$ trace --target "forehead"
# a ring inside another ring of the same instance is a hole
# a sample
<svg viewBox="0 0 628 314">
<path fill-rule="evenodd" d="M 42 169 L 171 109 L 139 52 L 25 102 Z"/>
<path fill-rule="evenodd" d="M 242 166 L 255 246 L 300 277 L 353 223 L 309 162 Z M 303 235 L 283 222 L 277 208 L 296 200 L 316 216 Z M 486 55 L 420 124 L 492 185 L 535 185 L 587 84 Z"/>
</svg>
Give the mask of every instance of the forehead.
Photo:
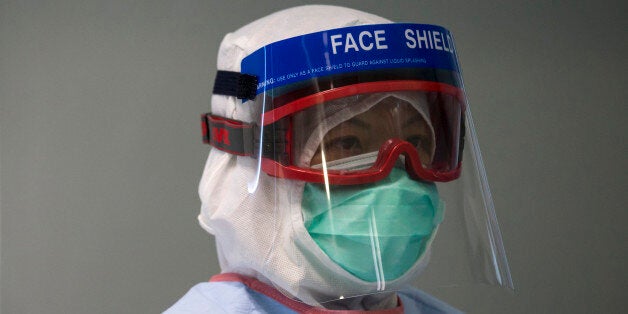
<svg viewBox="0 0 628 314">
<path fill-rule="evenodd" d="M 372 123 L 375 125 L 382 124 L 377 122 L 385 122 L 393 118 L 395 121 L 404 122 L 410 119 L 418 121 L 423 120 L 416 118 L 422 116 L 420 112 L 410 103 L 404 100 L 397 98 L 391 96 L 383 99 L 367 110 L 348 119 L 347 122 L 356 120 L 365 121 Z"/>
<path fill-rule="evenodd" d="M 405 113 L 418 112 L 408 101 L 392 96 L 390 96 L 383 99 L 376 104 L 371 108 L 363 113 L 365 114 L 372 113 L 370 114 L 386 113 L 397 114 L 401 113 Z"/>
</svg>

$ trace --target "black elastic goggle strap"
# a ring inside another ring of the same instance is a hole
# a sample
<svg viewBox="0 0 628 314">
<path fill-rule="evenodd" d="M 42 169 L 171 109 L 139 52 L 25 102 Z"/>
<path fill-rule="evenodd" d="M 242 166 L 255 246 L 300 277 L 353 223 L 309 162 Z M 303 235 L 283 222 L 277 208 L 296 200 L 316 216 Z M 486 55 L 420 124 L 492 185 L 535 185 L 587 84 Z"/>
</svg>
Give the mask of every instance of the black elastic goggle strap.
<svg viewBox="0 0 628 314">
<path fill-rule="evenodd" d="M 213 115 L 208 113 L 201 115 L 201 119 L 203 136 L 203 142 L 226 152 L 237 155 L 246 156 L 250 156 L 254 154 L 255 140 L 256 129 L 254 125 Z"/>
<path fill-rule="evenodd" d="M 214 85 L 213 93 L 216 94 L 230 96 L 234 96 L 240 99 L 245 99 L 252 100 L 255 98 L 256 94 L 258 79 L 254 76 L 237 72 L 226 71 L 218 70 L 215 80 Z"/>
</svg>

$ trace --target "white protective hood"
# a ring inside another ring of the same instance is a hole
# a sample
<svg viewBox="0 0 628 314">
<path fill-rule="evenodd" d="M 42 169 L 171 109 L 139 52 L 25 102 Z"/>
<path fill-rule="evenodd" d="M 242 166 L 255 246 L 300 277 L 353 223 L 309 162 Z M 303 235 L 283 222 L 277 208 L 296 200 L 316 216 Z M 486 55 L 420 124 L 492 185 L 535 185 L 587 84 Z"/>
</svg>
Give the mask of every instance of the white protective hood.
<svg viewBox="0 0 628 314">
<path fill-rule="evenodd" d="M 462 284 L 486 283 L 512 289 L 513 285 L 481 156 L 480 150 L 468 105 L 465 100 L 465 135 L 464 164 L 460 178 L 454 181 L 437 183 L 439 195 L 446 203 L 445 218 L 439 229 L 442 234 L 434 242 L 433 249 L 429 244 L 425 254 L 402 276 L 392 281 L 368 282 L 359 279 L 335 263 L 321 250 L 308 233 L 304 225 L 301 206 L 305 182 L 272 177 L 259 170 L 260 159 L 232 154 L 211 148 L 199 187 L 199 193 L 202 203 L 201 212 L 198 218 L 202 227 L 215 236 L 222 273 L 233 272 L 253 277 L 272 285 L 288 296 L 317 307 L 325 302 L 386 291 L 394 291 L 403 287 L 417 284 L 418 275 L 425 267 L 431 255 L 434 260 L 433 266 L 420 277 L 432 286 L 444 287 Z M 314 5 L 297 7 L 278 12 L 253 22 L 226 36 L 220 46 L 217 70 L 240 72 L 242 60 L 264 46 L 285 39 L 326 30 L 360 25 L 392 23 L 381 17 L 351 9 L 333 6 Z M 370 100 L 393 96 L 410 103 L 429 121 L 429 112 L 421 103 L 421 97 L 411 97 L 406 93 L 395 91 L 390 94 L 370 95 L 361 102 L 353 103 L 350 109 L 326 107 L 331 110 L 325 113 L 325 122 L 320 125 L 309 123 L 307 127 L 312 133 L 303 132 L 305 143 L 298 156 L 292 156 L 302 166 L 307 166 L 323 136 L 333 126 L 375 105 L 377 101 Z M 243 101 L 232 96 L 212 95 L 211 115 L 249 123 L 258 123 L 262 109 L 253 101 Z"/>
<path fill-rule="evenodd" d="M 256 175 L 258 161 L 250 157 L 237 156 L 215 149 L 211 149 L 199 187 L 199 193 L 202 203 L 201 212 L 198 218 L 202 227 L 216 237 L 218 255 L 222 272 L 235 272 L 257 278 L 273 285 L 288 295 L 312 305 L 317 305 L 322 300 L 332 300 L 341 297 L 376 292 L 375 284 L 359 280 L 334 263 L 323 253 L 309 236 L 303 225 L 300 206 L 303 182 L 275 178 L 262 173 L 256 193 L 249 193 L 247 186 Z M 346 8 L 320 5 L 312 5 L 293 8 L 278 12 L 253 22 L 226 36 L 220 46 L 217 69 L 239 72 L 242 59 L 265 45 L 287 38 L 324 30 L 357 25 L 389 23 L 390 21 L 374 15 Z M 212 95 L 211 110 L 214 115 L 252 123 L 256 114 L 249 101 L 245 103 L 231 96 Z M 397 287 L 412 280 L 427 262 L 427 254 L 407 274 L 388 284 L 386 290 Z"/>
</svg>

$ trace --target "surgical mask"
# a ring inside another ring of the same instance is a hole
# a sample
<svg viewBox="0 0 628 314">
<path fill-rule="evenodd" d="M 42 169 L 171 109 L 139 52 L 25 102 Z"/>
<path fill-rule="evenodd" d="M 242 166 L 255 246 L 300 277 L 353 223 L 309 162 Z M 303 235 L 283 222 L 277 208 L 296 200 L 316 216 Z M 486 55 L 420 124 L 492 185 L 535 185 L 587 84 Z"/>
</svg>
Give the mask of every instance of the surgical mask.
<svg viewBox="0 0 628 314">
<path fill-rule="evenodd" d="M 402 276 L 424 255 L 437 227 L 443 218 L 443 204 L 439 197 L 435 184 L 410 179 L 405 170 L 394 167 L 388 177 L 373 184 L 353 186 L 332 186 L 328 191 L 324 185 L 309 183 L 305 185 L 302 203 L 302 210 L 305 227 L 314 241 L 331 260 L 356 277 L 369 282 L 381 282 L 390 281 Z"/>
</svg>

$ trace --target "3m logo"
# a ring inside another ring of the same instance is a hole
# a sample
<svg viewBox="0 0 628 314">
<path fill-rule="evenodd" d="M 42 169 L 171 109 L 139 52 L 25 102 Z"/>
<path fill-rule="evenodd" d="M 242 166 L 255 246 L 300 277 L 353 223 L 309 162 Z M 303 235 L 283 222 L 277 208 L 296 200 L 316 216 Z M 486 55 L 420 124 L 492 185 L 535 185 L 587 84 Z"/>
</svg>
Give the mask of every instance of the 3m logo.
<svg viewBox="0 0 628 314">
<path fill-rule="evenodd" d="M 227 129 L 223 128 L 213 127 L 212 130 L 213 141 L 218 144 L 231 145 L 229 138 L 229 132 Z"/>
</svg>

